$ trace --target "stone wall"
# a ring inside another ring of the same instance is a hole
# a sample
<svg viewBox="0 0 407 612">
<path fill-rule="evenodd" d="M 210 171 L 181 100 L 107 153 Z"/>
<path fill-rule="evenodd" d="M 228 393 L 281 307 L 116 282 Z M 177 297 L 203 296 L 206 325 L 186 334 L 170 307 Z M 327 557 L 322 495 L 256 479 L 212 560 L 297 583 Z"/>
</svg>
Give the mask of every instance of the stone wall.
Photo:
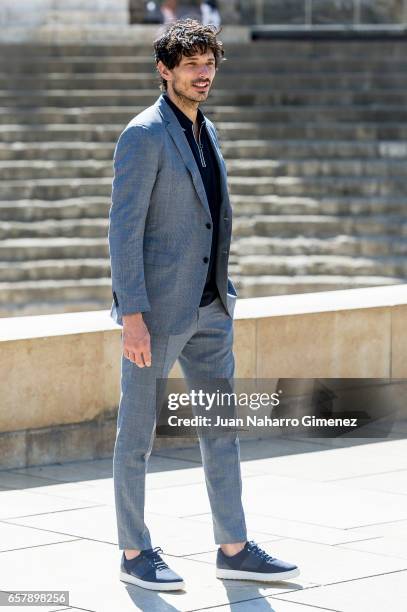
<svg viewBox="0 0 407 612">
<path fill-rule="evenodd" d="M 120 395 L 121 328 L 110 319 L 107 311 L 88 312 L 0 319 L 0 378 L 4 382 L 0 387 L 0 468 L 19 467 L 80 459 L 111 457 L 115 437 L 118 399 Z M 236 358 L 236 379 L 267 379 L 276 384 L 279 378 L 407 378 L 407 285 L 396 286 L 323 292 L 304 295 L 242 299 L 238 300 L 235 311 L 234 353 Z M 156 444 L 179 446 L 186 441 L 175 437 L 169 440 L 159 439 Z M 170 372 L 170 377 L 182 378 L 178 361 Z"/>
</svg>

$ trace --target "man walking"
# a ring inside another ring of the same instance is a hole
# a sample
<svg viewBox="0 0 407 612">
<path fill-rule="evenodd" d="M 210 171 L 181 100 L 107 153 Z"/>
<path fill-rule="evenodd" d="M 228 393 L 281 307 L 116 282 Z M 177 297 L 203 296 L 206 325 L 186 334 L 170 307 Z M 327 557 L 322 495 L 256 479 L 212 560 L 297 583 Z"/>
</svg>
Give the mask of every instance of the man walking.
<svg viewBox="0 0 407 612">
<path fill-rule="evenodd" d="M 222 378 L 232 382 L 235 365 L 233 351 L 233 320 L 236 292 L 227 272 L 232 225 L 232 210 L 228 195 L 226 167 L 220 150 L 215 127 L 198 107 L 207 98 L 224 51 L 215 27 L 187 19 L 172 22 L 154 43 L 156 66 L 161 79 L 161 94 L 155 103 L 132 119 L 121 134 L 115 149 L 112 201 L 109 217 L 109 237 L 113 298 L 111 317 L 122 326 L 121 392 L 113 461 L 113 471 L 119 547 L 122 552 L 120 577 L 124 581 L 155 590 L 172 590 L 184 588 L 184 581 L 161 559 L 159 547 L 152 548 L 150 533 L 144 521 L 145 478 L 157 422 L 156 380 L 167 377 L 177 358 L 187 380 Z M 291 578 L 300 574 L 297 566 L 271 557 L 253 541 L 248 541 L 241 495 L 239 440 L 235 431 L 213 436 L 200 436 L 199 441 L 212 515 L 215 541 L 218 545 L 216 576 L 220 578 L 255 579 L 265 581 Z"/>
</svg>

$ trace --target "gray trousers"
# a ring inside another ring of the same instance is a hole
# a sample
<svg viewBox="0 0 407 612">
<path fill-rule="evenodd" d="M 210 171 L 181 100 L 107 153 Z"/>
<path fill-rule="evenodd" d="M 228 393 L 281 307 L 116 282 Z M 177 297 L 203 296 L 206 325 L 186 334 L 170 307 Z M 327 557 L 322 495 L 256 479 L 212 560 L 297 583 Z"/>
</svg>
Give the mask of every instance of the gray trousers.
<svg viewBox="0 0 407 612">
<path fill-rule="evenodd" d="M 210 304 L 199 309 L 197 319 L 183 334 L 169 335 L 151 334 L 152 366 L 140 368 L 122 355 L 121 382 L 121 392 L 117 422 L 117 431 L 113 460 L 113 473 L 119 549 L 144 549 L 152 547 L 149 531 L 144 521 L 145 481 L 149 458 L 153 446 L 157 418 L 156 409 L 156 379 L 167 377 L 177 358 L 186 381 L 198 378 L 223 378 L 233 381 L 235 362 L 233 352 L 233 321 L 226 312 L 219 297 Z M 199 436 L 199 440 L 207 490 L 211 507 L 215 544 L 247 541 L 247 532 L 241 498 L 242 490 L 239 441 L 237 432 L 228 432 L 213 436 Z"/>
</svg>

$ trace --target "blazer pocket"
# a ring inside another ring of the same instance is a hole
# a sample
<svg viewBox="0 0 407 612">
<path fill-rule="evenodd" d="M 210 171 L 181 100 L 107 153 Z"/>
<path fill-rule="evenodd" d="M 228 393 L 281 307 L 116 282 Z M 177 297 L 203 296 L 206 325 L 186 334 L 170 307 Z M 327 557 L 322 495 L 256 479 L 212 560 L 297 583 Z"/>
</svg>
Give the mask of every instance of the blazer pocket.
<svg viewBox="0 0 407 612">
<path fill-rule="evenodd" d="M 145 249 L 143 253 L 144 264 L 145 263 L 149 265 L 155 265 L 162 266 L 169 265 L 173 262 L 175 258 L 174 254 L 158 251 Z"/>
</svg>

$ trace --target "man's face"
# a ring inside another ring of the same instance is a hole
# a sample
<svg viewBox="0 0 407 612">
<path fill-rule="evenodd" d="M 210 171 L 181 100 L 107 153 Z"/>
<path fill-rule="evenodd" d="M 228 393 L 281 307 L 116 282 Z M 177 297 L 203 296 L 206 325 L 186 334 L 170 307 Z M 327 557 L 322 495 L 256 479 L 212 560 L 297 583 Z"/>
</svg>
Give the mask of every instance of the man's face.
<svg viewBox="0 0 407 612">
<path fill-rule="evenodd" d="M 198 53 L 190 57 L 182 56 L 180 64 L 171 70 L 167 69 L 160 61 L 161 66 L 164 71 L 162 75 L 167 81 L 168 91 L 172 89 L 175 95 L 182 97 L 194 102 L 202 102 L 207 99 L 211 85 L 216 73 L 215 62 L 215 58 L 212 50 L 202 54 Z"/>
</svg>

